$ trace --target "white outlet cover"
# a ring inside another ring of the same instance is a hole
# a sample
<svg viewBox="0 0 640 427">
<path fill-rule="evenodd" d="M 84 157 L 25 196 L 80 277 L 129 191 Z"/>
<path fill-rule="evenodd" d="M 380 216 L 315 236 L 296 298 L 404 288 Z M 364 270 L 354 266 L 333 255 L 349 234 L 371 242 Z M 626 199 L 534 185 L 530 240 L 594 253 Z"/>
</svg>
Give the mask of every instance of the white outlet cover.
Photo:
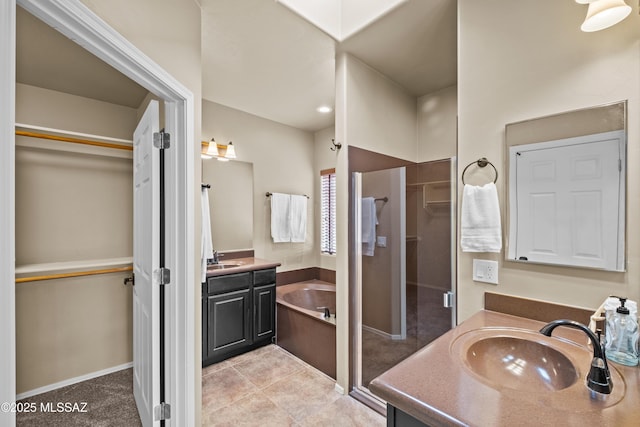
<svg viewBox="0 0 640 427">
<path fill-rule="evenodd" d="M 475 281 L 493 284 L 498 284 L 498 262 L 489 260 L 485 260 L 473 259 L 473 275 L 472 279 Z"/>
</svg>

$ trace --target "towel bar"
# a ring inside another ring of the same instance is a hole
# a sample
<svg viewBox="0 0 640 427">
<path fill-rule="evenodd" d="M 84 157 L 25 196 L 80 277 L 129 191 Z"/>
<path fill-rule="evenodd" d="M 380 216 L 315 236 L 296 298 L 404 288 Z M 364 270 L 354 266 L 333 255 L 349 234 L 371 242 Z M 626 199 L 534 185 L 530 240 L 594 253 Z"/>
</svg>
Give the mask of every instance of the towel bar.
<svg viewBox="0 0 640 427">
<path fill-rule="evenodd" d="M 266 197 L 270 197 L 273 193 L 269 192 L 267 192 L 266 195 Z M 308 199 L 309 199 L 311 198 L 307 195 L 302 195 Z"/>
</svg>

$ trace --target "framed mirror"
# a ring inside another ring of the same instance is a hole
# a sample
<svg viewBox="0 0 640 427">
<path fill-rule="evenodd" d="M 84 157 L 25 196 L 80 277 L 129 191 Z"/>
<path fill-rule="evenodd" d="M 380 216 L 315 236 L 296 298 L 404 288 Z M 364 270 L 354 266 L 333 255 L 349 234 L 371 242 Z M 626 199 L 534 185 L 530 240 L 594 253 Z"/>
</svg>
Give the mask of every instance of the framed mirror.
<svg viewBox="0 0 640 427">
<path fill-rule="evenodd" d="M 626 123 L 627 101 L 562 113 L 506 125 L 505 134 L 508 176 L 507 185 L 507 233 L 506 260 L 520 262 L 589 268 L 622 272 L 626 270 Z"/>
</svg>

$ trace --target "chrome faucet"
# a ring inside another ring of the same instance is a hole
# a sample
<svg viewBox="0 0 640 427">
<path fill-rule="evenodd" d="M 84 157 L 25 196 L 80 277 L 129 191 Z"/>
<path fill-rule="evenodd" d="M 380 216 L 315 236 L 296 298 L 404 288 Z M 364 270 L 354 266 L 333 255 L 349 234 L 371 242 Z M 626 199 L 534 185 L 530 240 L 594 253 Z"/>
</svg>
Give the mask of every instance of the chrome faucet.
<svg viewBox="0 0 640 427">
<path fill-rule="evenodd" d="M 587 326 L 573 320 L 561 319 L 549 323 L 540 329 L 540 333 L 550 337 L 554 329 L 559 326 L 565 326 L 583 331 L 590 338 L 593 348 L 593 358 L 591 364 L 590 370 L 587 376 L 587 387 L 596 392 L 604 394 L 610 394 L 614 385 L 611 380 L 609 368 L 606 360 L 604 344 L 600 340 Z"/>
<path fill-rule="evenodd" d="M 224 254 L 219 254 L 219 252 L 218 251 L 214 251 L 213 254 L 213 264 L 219 264 L 219 258 L 224 256 Z"/>
</svg>

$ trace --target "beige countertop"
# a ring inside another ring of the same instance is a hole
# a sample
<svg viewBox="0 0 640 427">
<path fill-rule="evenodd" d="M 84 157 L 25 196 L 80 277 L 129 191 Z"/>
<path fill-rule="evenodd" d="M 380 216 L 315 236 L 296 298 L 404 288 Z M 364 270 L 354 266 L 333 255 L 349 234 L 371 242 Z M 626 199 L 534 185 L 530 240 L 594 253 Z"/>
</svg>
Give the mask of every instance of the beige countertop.
<svg viewBox="0 0 640 427">
<path fill-rule="evenodd" d="M 206 277 L 212 277 L 231 274 L 278 267 L 282 264 L 278 262 L 274 262 L 258 258 L 250 257 L 245 258 L 238 258 L 226 260 L 222 260 L 219 264 L 232 263 L 237 263 L 241 265 L 220 269 L 216 269 L 208 266 Z"/>
<path fill-rule="evenodd" d="M 580 377 L 576 384 L 564 390 L 536 392 L 501 388 L 484 380 L 467 369 L 455 349 L 454 342 L 464 334 L 475 329 L 497 327 L 518 328 L 537 331 L 546 323 L 490 311 L 481 311 L 372 381 L 369 390 L 392 405 L 431 426 L 549 426 L 553 425 L 574 426 L 640 426 L 640 368 L 623 366 L 609 361 L 614 388 L 612 394 L 603 400 L 593 400 L 584 382 L 593 352 L 586 346 L 587 338 L 584 333 L 564 327 L 557 327 L 553 332 L 553 337 L 561 337 L 564 344 L 576 349 L 571 353 Z"/>
</svg>

